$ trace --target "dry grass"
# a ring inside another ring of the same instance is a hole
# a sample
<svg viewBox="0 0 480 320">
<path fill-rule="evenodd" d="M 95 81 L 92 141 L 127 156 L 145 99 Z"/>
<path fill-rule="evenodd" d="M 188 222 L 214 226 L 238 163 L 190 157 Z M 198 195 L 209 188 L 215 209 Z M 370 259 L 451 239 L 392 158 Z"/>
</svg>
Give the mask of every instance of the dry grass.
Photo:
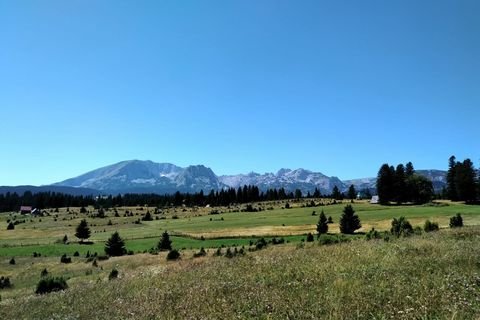
<svg viewBox="0 0 480 320">
<path fill-rule="evenodd" d="M 3 299 L 0 303 L 0 319 L 7 319 L 382 319 L 478 319 L 480 315 L 480 227 L 471 227 L 458 230 L 448 230 L 389 242 L 360 240 L 338 245 L 323 246 L 313 243 L 301 248 L 291 245 L 271 247 L 236 258 L 211 257 L 192 259 L 188 253 L 179 262 L 166 262 L 164 256 L 138 255 L 111 259 L 100 264 L 104 272 L 89 278 L 77 277 L 68 281 L 70 288 L 65 292 L 39 296 L 28 294 L 15 299 Z M 106 280 L 106 272 L 114 267 L 120 269 L 120 278 L 112 281 Z M 66 268 L 83 268 L 73 265 Z"/>
</svg>

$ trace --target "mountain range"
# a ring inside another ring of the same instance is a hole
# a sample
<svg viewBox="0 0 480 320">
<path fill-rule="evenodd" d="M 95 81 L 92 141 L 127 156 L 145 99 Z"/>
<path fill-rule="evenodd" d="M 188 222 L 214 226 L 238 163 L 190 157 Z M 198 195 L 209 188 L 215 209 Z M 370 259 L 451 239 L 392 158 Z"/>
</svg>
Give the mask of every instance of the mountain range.
<svg viewBox="0 0 480 320">
<path fill-rule="evenodd" d="M 151 161 L 129 160 L 106 166 L 54 184 L 37 187 L 33 186 L 0 187 L 0 193 L 13 192 L 20 194 L 28 190 L 34 192 L 48 191 L 79 195 L 117 194 L 132 193 L 156 193 L 160 194 L 173 193 L 177 191 L 194 193 L 201 190 L 208 192 L 232 187 L 236 188 L 246 185 L 257 185 L 261 191 L 271 188 L 285 188 L 288 192 L 299 188 L 305 194 L 318 188 L 322 194 L 330 194 L 335 185 L 342 191 L 346 191 L 352 183 L 357 190 L 368 189 L 374 194 L 376 187 L 376 177 L 347 180 L 342 180 L 334 176 L 327 176 L 319 172 L 315 172 L 301 168 L 292 170 L 283 168 L 275 173 L 257 173 L 253 172 L 245 174 L 217 176 L 211 169 L 203 165 L 193 165 L 186 167 L 181 167 L 168 163 L 156 163 Z M 425 176 L 433 182 L 434 188 L 438 193 L 446 184 L 446 171 L 438 170 L 416 170 L 418 174 Z"/>
<path fill-rule="evenodd" d="M 322 194 L 330 194 L 335 185 L 342 191 L 346 191 L 352 183 L 358 191 L 368 188 L 371 192 L 375 191 L 376 177 L 347 180 L 342 181 L 338 177 L 325 175 L 319 172 L 315 172 L 301 168 L 292 170 L 284 168 L 275 173 L 257 173 L 253 172 L 245 174 L 217 176 L 211 169 L 203 165 L 193 165 L 186 167 L 181 167 L 168 163 L 156 163 L 151 161 L 129 160 L 100 168 L 70 179 L 65 180 L 48 186 L 34 187 L 34 191 L 53 191 L 76 194 L 159 193 L 157 194 L 173 193 L 177 191 L 194 193 L 202 190 L 206 192 L 232 187 L 237 188 L 244 185 L 257 185 L 261 190 L 284 187 L 288 192 L 299 188 L 304 193 L 313 192 L 317 187 Z M 417 170 L 418 173 L 432 180 L 435 190 L 440 190 L 446 185 L 446 171 L 438 170 Z M 0 187 L 0 193 L 13 192 L 12 188 L 16 188 L 16 192 L 27 190 L 29 186 L 20 187 Z"/>
</svg>

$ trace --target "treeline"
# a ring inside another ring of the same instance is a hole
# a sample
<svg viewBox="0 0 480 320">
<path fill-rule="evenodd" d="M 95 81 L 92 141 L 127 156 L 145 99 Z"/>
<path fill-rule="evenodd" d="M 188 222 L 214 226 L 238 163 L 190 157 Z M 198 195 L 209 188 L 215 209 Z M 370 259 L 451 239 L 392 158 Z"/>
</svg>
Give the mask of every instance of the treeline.
<svg viewBox="0 0 480 320">
<path fill-rule="evenodd" d="M 419 204 L 429 202 L 432 198 L 434 194 L 433 183 L 428 179 L 420 175 L 416 174 L 412 163 L 408 162 L 405 166 L 403 164 L 399 164 L 395 167 L 391 166 L 387 163 L 383 164 L 380 169 L 377 176 L 377 192 L 380 204 L 387 204 L 391 202 L 395 202 L 398 204 L 409 202 Z"/>
<path fill-rule="evenodd" d="M 435 195 L 439 198 L 448 199 L 454 201 L 464 201 L 468 203 L 476 202 L 480 197 L 480 174 L 475 168 L 471 160 L 466 158 L 463 162 L 456 161 L 455 155 L 449 158 L 449 167 L 446 178 L 447 182 L 447 187 L 442 190 L 441 194 L 434 195 L 432 182 L 428 179 L 420 175 L 416 174 L 412 163 L 408 162 L 406 165 L 400 164 L 395 168 L 387 163 L 382 165 L 377 176 L 377 193 L 381 204 L 387 204 L 393 202 L 400 203 L 410 202 L 419 204 L 429 202 Z"/>
<path fill-rule="evenodd" d="M 157 195 L 159 194 L 128 194 L 112 196 L 102 196 L 98 197 L 90 196 L 74 196 L 60 193 L 50 192 L 41 192 L 33 194 L 32 192 L 28 191 L 21 195 L 13 193 L 0 194 L 0 212 L 11 211 L 18 211 L 21 206 L 30 206 L 41 209 L 49 208 L 72 207 L 82 207 L 91 206 L 107 208 L 118 206 L 140 206 L 147 205 L 153 207 L 158 207 L 177 206 L 184 205 L 189 207 L 194 206 L 226 206 L 237 203 L 239 204 L 260 201 L 272 201 L 292 199 L 299 199 L 305 197 L 311 197 L 320 198 L 322 195 L 317 188 L 312 195 L 309 191 L 305 196 L 299 188 L 294 192 L 288 192 L 283 188 L 275 188 L 262 191 L 256 186 L 249 185 L 237 189 L 232 188 L 216 191 L 213 190 L 206 194 L 202 191 L 193 194 L 177 192 L 173 194 Z"/>
<path fill-rule="evenodd" d="M 51 192 L 41 192 L 33 194 L 31 191 L 25 191 L 22 196 L 15 193 L 8 192 L 4 194 L 0 194 L 0 212 L 11 211 L 18 211 L 21 206 L 30 206 L 41 209 L 48 208 L 73 207 L 83 207 L 95 204 L 96 200 L 94 196 L 75 196 L 61 193 Z"/>
<path fill-rule="evenodd" d="M 474 202 L 477 198 L 480 198 L 480 177 L 477 177 L 477 172 L 471 160 L 466 158 L 463 162 L 456 161 L 455 155 L 449 158 L 449 168 L 447 174 L 447 185 L 446 192 L 448 199 L 455 201 L 459 201 Z"/>
</svg>

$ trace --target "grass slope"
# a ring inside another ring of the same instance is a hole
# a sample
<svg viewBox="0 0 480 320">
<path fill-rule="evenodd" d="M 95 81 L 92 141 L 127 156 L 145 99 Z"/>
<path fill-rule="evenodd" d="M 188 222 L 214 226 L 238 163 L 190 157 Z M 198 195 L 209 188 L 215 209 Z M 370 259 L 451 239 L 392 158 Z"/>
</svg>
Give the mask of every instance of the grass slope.
<svg viewBox="0 0 480 320">
<path fill-rule="evenodd" d="M 56 275 L 66 272 L 73 276 L 68 282 L 70 288 L 64 292 L 40 296 L 32 295 L 33 288 L 25 289 L 24 294 L 14 299 L 8 299 L 8 290 L 0 293 L 5 297 L 0 303 L 0 319 L 7 319 L 266 319 L 477 319 L 480 315 L 480 227 L 467 227 L 456 230 L 447 230 L 388 242 L 359 240 L 330 246 L 321 246 L 315 243 L 301 247 L 292 245 L 276 246 L 231 259 L 211 256 L 194 259 L 186 252 L 178 262 L 166 262 L 164 254 L 126 256 L 103 261 L 87 276 L 84 271 L 94 268 L 89 264 L 77 261 L 69 265 L 61 265 L 50 258 L 45 258 L 31 265 L 30 278 L 38 279 L 40 270 L 46 266 Z M 108 273 L 114 266 L 120 271 L 120 278 L 112 281 L 107 280 Z M 31 263 L 31 258 L 23 258 L 25 264 Z M 14 284 L 21 281 L 13 277 Z M 12 273 L 17 266 L 9 267 Z M 24 279 L 30 272 L 24 271 Z"/>
</svg>

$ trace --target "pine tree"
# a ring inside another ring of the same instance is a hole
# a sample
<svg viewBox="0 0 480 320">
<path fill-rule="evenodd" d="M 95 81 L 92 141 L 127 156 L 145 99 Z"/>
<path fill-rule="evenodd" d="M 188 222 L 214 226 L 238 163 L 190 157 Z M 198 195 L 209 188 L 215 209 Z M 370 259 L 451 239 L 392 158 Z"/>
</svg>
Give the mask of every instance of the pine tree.
<svg viewBox="0 0 480 320">
<path fill-rule="evenodd" d="M 348 234 L 353 234 L 356 230 L 361 228 L 361 224 L 358 215 L 356 215 L 354 210 L 352 206 L 351 205 L 347 205 L 344 209 L 341 217 L 339 222 L 340 226 L 340 229 L 341 233 Z"/>
<path fill-rule="evenodd" d="M 457 200 L 457 196 L 455 184 L 456 177 L 455 179 L 456 167 L 456 160 L 455 156 L 452 155 L 449 159 L 449 168 L 447 174 L 446 181 L 447 179 L 447 195 L 450 200 L 455 201 Z"/>
<path fill-rule="evenodd" d="M 378 173 L 376 185 L 377 185 L 377 191 L 379 198 L 380 204 L 387 204 L 393 200 L 394 191 L 395 175 L 395 171 L 393 167 L 385 163 L 381 167 Z"/>
<path fill-rule="evenodd" d="M 80 242 L 82 242 L 90 237 L 91 232 L 87 222 L 85 219 L 82 219 L 80 223 L 76 228 L 75 236 L 80 239 Z"/>
<path fill-rule="evenodd" d="M 348 192 L 348 198 L 352 200 L 356 198 L 356 191 L 354 185 L 352 185 L 354 184 L 350 185 Z"/>
<path fill-rule="evenodd" d="M 317 222 L 316 229 L 319 237 L 320 235 L 321 234 L 326 234 L 328 231 L 328 222 L 323 210 L 322 210 L 320 214 L 318 224 Z"/>
<path fill-rule="evenodd" d="M 462 163 L 458 162 L 455 168 L 455 175 L 454 179 L 455 183 L 455 189 L 456 195 L 458 200 L 463 201 L 474 201 L 476 197 L 475 169 L 470 159 L 465 159 Z"/>
<path fill-rule="evenodd" d="M 332 191 L 332 198 L 336 200 L 342 200 L 342 195 L 339 190 L 337 186 L 335 185 Z"/>
<path fill-rule="evenodd" d="M 395 173 L 394 194 L 394 200 L 398 203 L 396 204 L 400 204 L 406 201 L 407 197 L 406 178 L 406 173 L 403 164 L 399 164 L 396 168 Z"/>
<path fill-rule="evenodd" d="M 125 254 L 126 254 L 125 242 L 124 241 L 120 236 L 118 232 L 114 232 L 111 236 L 107 241 L 104 249 L 106 254 L 110 256 L 121 256 Z"/>
<path fill-rule="evenodd" d="M 165 251 L 172 250 L 172 242 L 169 237 L 169 235 L 167 231 L 165 231 L 162 235 L 162 236 L 157 246 L 157 249 L 160 251 Z"/>
</svg>

